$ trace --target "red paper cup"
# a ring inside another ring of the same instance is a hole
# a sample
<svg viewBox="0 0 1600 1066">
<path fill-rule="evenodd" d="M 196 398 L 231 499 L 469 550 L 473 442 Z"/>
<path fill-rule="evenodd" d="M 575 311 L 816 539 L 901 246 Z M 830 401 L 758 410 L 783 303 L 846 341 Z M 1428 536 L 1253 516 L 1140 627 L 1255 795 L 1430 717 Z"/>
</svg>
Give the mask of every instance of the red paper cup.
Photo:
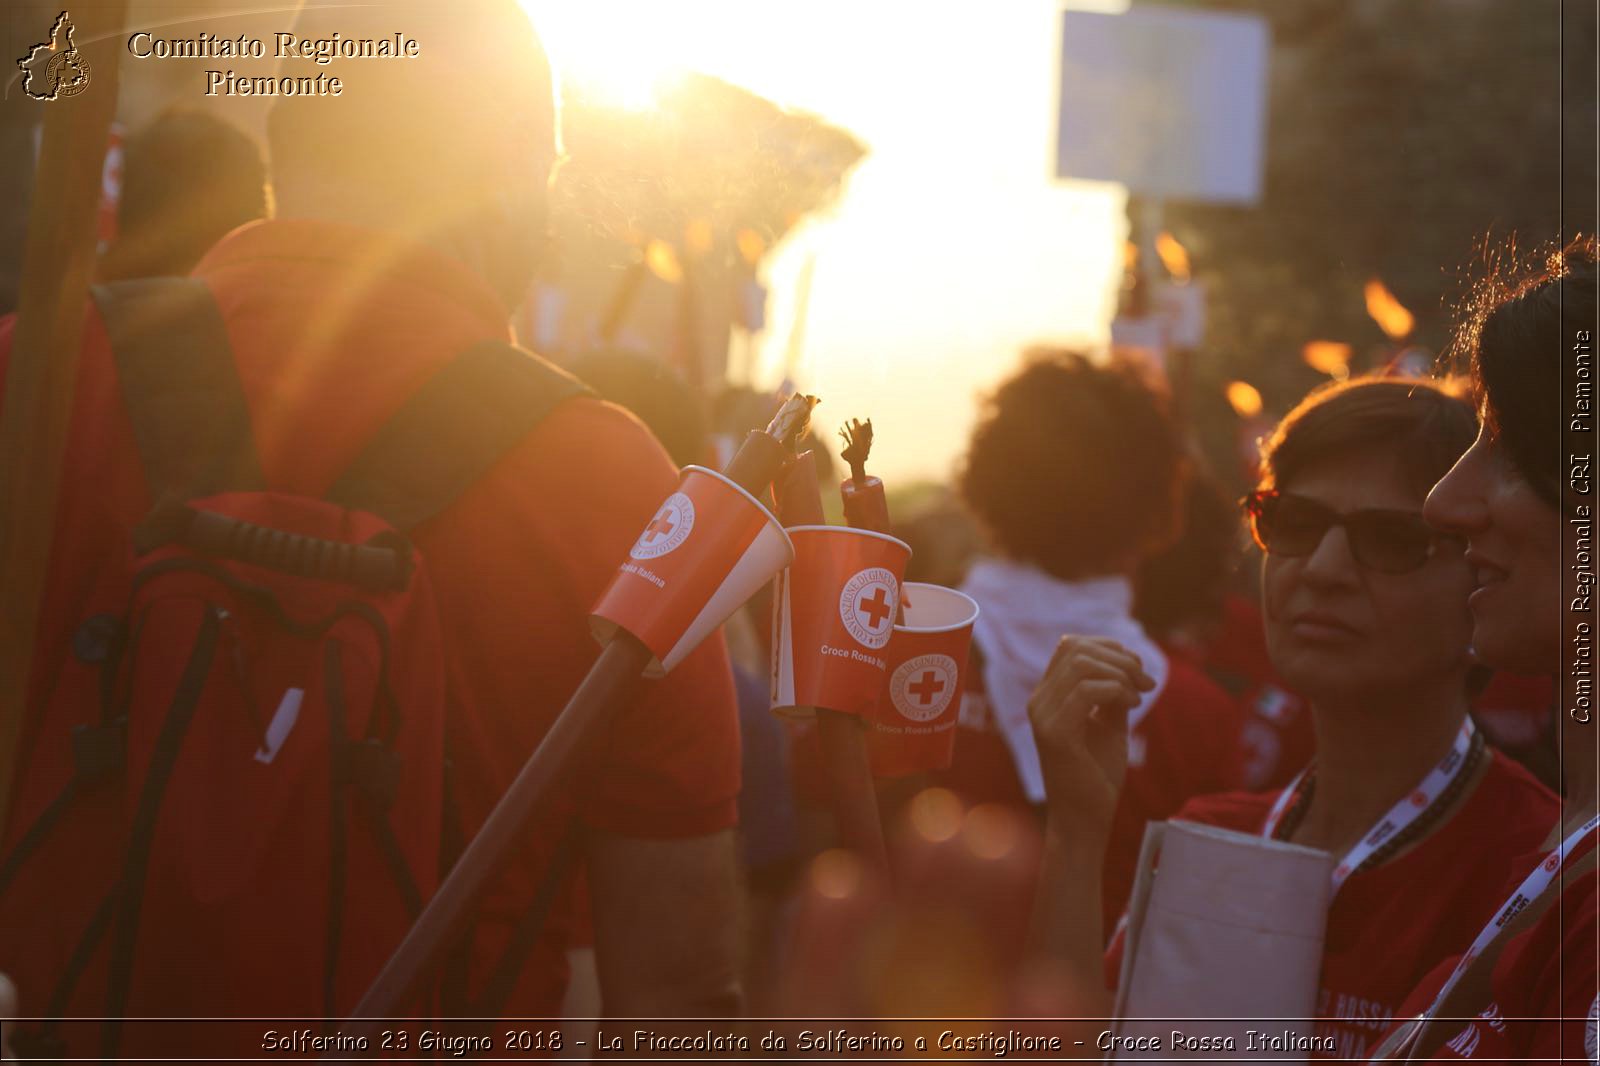
<svg viewBox="0 0 1600 1066">
<path fill-rule="evenodd" d="M 896 625 L 887 652 L 887 666 L 868 745 L 873 774 L 884 778 L 950 767 L 973 626 L 979 610 L 977 603 L 961 592 L 937 585 L 907 582 L 904 587 L 905 608 L 903 624 Z"/>
<path fill-rule="evenodd" d="M 781 715 L 809 717 L 817 706 L 869 719 L 883 684 L 887 650 L 898 608 L 900 580 L 912 549 L 901 540 L 871 531 L 831 526 L 794 526 L 788 530 L 794 545 L 795 560 L 779 579 L 775 597 L 773 645 L 773 710 Z"/>
<path fill-rule="evenodd" d="M 653 654 L 645 677 L 660 677 L 670 670 L 795 557 L 793 544 L 775 517 L 746 490 L 718 472 L 696 466 L 684 467 L 678 490 L 666 499 L 641 533 L 611 583 L 591 612 L 591 630 L 602 645 L 609 642 L 620 627 L 637 637 Z"/>
</svg>

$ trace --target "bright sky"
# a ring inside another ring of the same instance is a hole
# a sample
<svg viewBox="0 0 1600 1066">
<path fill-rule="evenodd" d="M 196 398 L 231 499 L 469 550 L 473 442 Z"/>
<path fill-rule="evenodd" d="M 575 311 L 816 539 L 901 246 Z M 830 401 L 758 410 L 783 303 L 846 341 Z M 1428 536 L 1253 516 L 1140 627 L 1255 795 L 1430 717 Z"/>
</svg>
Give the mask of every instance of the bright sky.
<svg viewBox="0 0 1600 1066">
<path fill-rule="evenodd" d="M 872 468 L 889 480 L 945 479 L 964 446 L 978 394 L 1013 367 L 1021 347 L 1035 340 L 1103 344 L 1114 305 L 1125 226 L 1121 186 L 1052 179 L 1061 5 L 1058 0 L 948 0 L 938 5 L 894 0 L 525 0 L 556 66 L 615 86 L 619 97 L 643 103 L 651 80 L 674 65 L 718 76 L 847 129 L 870 147 L 833 211 L 807 222 L 771 255 L 765 280 L 771 293 L 757 382 L 769 386 L 780 380 L 804 265 L 815 261 L 798 384 L 824 399 L 816 417 L 829 427 L 852 417 L 872 417 L 877 434 Z M 1126 0 L 1084 1 L 1072 7 L 1120 11 Z"/>
</svg>

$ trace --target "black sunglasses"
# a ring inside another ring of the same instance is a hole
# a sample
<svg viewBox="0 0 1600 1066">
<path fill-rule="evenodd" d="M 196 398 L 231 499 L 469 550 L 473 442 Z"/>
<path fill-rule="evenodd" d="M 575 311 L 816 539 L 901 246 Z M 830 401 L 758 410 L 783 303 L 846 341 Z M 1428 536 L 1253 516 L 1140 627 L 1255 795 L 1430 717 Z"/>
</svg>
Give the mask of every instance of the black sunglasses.
<svg viewBox="0 0 1600 1066">
<path fill-rule="evenodd" d="M 1425 564 L 1441 542 L 1459 543 L 1459 539 L 1430 527 L 1419 512 L 1368 508 L 1343 514 L 1311 498 L 1264 489 L 1247 495 L 1241 502 L 1249 518 L 1252 535 L 1257 545 L 1270 554 L 1297 558 L 1314 553 L 1331 527 L 1344 527 L 1352 556 L 1362 567 L 1388 574 L 1402 574 L 1415 571 Z"/>
</svg>

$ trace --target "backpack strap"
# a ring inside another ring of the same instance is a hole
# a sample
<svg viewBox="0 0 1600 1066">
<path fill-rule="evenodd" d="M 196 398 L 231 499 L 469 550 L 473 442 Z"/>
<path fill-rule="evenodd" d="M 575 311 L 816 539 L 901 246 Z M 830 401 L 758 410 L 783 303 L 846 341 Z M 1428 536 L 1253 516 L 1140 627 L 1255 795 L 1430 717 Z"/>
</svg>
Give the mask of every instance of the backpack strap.
<svg viewBox="0 0 1600 1066">
<path fill-rule="evenodd" d="M 380 430 L 326 496 L 342 506 L 378 515 L 404 534 L 444 511 L 565 399 L 592 393 L 578 379 L 529 351 L 501 341 L 487 341 L 468 348 L 424 383 Z"/>
<path fill-rule="evenodd" d="M 198 278 L 174 277 L 131 280 L 93 286 L 92 292 L 110 339 L 124 400 L 153 501 L 173 494 L 186 498 L 230 489 L 247 490 L 263 487 L 250 426 L 249 411 L 220 313 L 208 286 Z"/>
</svg>

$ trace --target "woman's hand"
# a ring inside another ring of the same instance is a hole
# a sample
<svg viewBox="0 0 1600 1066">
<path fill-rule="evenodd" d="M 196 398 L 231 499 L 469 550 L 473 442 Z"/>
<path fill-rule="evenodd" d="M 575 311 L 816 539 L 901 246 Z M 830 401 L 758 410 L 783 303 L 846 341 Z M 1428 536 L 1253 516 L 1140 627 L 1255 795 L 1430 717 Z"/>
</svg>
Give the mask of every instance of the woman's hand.
<svg viewBox="0 0 1600 1066">
<path fill-rule="evenodd" d="M 1126 716 L 1155 685 L 1134 654 L 1107 638 L 1064 636 L 1029 702 L 1028 710 L 1042 765 L 1051 819 L 1103 836 L 1108 833 L 1127 767 L 1128 751 Z"/>
</svg>

